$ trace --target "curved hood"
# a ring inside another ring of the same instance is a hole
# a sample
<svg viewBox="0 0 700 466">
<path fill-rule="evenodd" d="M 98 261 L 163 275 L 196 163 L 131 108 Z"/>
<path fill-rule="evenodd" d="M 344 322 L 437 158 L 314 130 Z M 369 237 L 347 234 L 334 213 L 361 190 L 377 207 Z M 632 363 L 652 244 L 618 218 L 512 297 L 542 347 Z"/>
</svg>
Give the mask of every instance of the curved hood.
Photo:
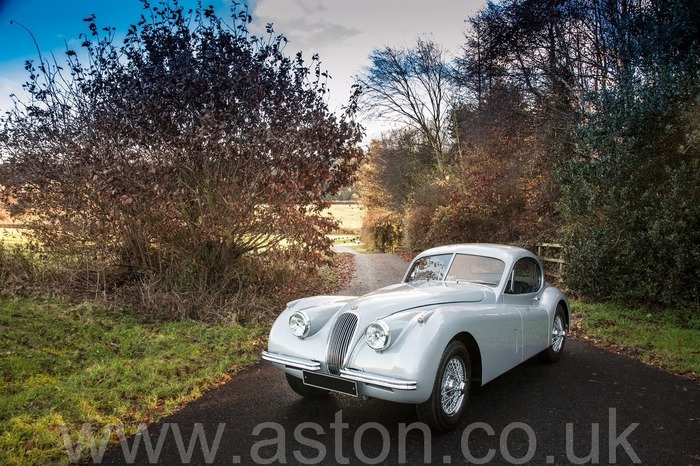
<svg viewBox="0 0 700 466">
<path fill-rule="evenodd" d="M 476 285 L 437 282 L 432 283 L 428 282 L 420 285 L 408 284 L 401 284 L 389 286 L 350 301 L 342 308 L 341 312 L 351 311 L 356 313 L 364 320 L 369 319 L 373 320 L 402 311 L 414 309 L 421 307 L 443 304 L 464 303 L 475 303 L 483 301 L 490 290 L 482 286 Z"/>
</svg>

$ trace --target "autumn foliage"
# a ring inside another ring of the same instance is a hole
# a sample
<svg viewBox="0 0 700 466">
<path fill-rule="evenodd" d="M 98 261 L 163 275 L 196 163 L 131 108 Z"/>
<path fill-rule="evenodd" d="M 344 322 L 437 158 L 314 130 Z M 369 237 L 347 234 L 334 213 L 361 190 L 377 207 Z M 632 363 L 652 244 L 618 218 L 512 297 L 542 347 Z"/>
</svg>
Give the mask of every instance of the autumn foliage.
<svg viewBox="0 0 700 466">
<path fill-rule="evenodd" d="M 321 213 L 329 196 L 351 182 L 362 154 L 356 147 L 362 129 L 353 121 L 356 96 L 352 96 L 344 114 L 338 116 L 328 110 L 326 79 L 315 56 L 308 62 L 299 54 L 290 58 L 284 54 L 286 39 L 268 27 L 267 37 L 252 36 L 247 29 L 251 17 L 234 7 L 229 21 L 217 17 L 210 7 L 186 12 L 173 1 L 152 7 L 144 1 L 144 14 L 119 46 L 112 28 L 99 28 L 95 17 L 85 19 L 90 32 L 84 35 L 81 54 L 68 49 L 66 65 L 42 59 L 27 63 L 29 101 L 18 101 L 3 122 L 1 140 L 6 162 L 1 183 L 4 199 L 16 198 L 11 210 L 29 221 L 41 249 L 79 262 L 90 278 L 88 286 L 105 291 L 121 285 L 146 284 L 140 294 L 156 307 L 171 300 L 179 315 L 198 315 L 203 307 L 234 312 L 246 290 L 286 288 L 283 271 L 313 274 L 331 248 L 326 235 L 335 225 Z"/>
</svg>

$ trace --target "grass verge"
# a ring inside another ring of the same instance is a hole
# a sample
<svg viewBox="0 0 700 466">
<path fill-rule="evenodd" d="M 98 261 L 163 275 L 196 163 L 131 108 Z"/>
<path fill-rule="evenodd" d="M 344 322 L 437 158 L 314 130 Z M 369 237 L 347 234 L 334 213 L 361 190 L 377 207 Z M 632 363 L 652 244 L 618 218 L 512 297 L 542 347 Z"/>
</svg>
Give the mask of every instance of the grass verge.
<svg viewBox="0 0 700 466">
<path fill-rule="evenodd" d="M 69 459 L 62 430 L 71 434 L 70 441 L 75 442 L 85 422 L 94 426 L 123 425 L 126 435 L 135 435 L 139 423 L 149 423 L 173 412 L 186 403 L 199 397 L 205 390 L 227 381 L 233 372 L 258 359 L 268 331 L 265 327 L 211 326 L 195 322 L 144 323 L 128 311 L 100 308 L 91 304 L 73 305 L 57 301 L 11 298 L 0 298 L 0 464 L 67 464 Z"/>
<path fill-rule="evenodd" d="M 587 303 L 576 301 L 572 303 L 573 315 L 573 336 L 586 340 L 590 340 L 613 351 L 630 355 L 644 362 L 687 377 L 696 380 L 700 379 L 700 315 L 697 311 L 687 310 L 653 310 L 642 307 L 633 307 L 612 303 Z"/>
<path fill-rule="evenodd" d="M 377 251 L 370 251 L 365 244 L 360 242 L 360 238 L 359 235 L 352 234 L 348 235 L 340 234 L 329 235 L 329 237 L 333 242 L 333 244 L 339 246 L 343 246 L 351 248 L 358 252 L 363 253 L 372 253 Z"/>
</svg>

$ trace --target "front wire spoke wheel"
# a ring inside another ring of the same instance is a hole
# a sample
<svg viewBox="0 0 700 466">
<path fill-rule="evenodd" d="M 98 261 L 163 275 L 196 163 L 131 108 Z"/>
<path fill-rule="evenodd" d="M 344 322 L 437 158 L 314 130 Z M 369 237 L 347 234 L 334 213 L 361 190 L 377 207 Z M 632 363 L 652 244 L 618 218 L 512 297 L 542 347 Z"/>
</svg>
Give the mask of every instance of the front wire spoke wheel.
<svg viewBox="0 0 700 466">
<path fill-rule="evenodd" d="M 443 411 L 448 415 L 453 415 L 459 410 L 464 400 L 465 376 L 465 370 L 463 362 L 458 358 L 452 358 L 448 363 L 442 379 L 441 388 L 441 403 Z"/>
<path fill-rule="evenodd" d="M 457 427 L 461 421 L 468 402 L 471 383 L 472 372 L 470 356 L 465 344 L 457 340 L 453 340 L 447 345 L 440 359 L 432 391 L 428 400 L 416 406 L 418 418 L 432 429 L 438 432 L 447 432 Z"/>
</svg>

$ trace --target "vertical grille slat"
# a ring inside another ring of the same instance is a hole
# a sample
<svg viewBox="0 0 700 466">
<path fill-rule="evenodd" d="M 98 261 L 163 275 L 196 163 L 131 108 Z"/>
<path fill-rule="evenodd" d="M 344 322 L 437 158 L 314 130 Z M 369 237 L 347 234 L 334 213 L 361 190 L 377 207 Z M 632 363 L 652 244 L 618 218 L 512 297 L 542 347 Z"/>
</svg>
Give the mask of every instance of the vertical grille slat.
<svg viewBox="0 0 700 466">
<path fill-rule="evenodd" d="M 328 351 L 326 359 L 329 373 L 337 375 L 342 367 L 359 319 L 355 313 L 344 313 L 339 315 L 330 334 L 328 346 Z"/>
</svg>

